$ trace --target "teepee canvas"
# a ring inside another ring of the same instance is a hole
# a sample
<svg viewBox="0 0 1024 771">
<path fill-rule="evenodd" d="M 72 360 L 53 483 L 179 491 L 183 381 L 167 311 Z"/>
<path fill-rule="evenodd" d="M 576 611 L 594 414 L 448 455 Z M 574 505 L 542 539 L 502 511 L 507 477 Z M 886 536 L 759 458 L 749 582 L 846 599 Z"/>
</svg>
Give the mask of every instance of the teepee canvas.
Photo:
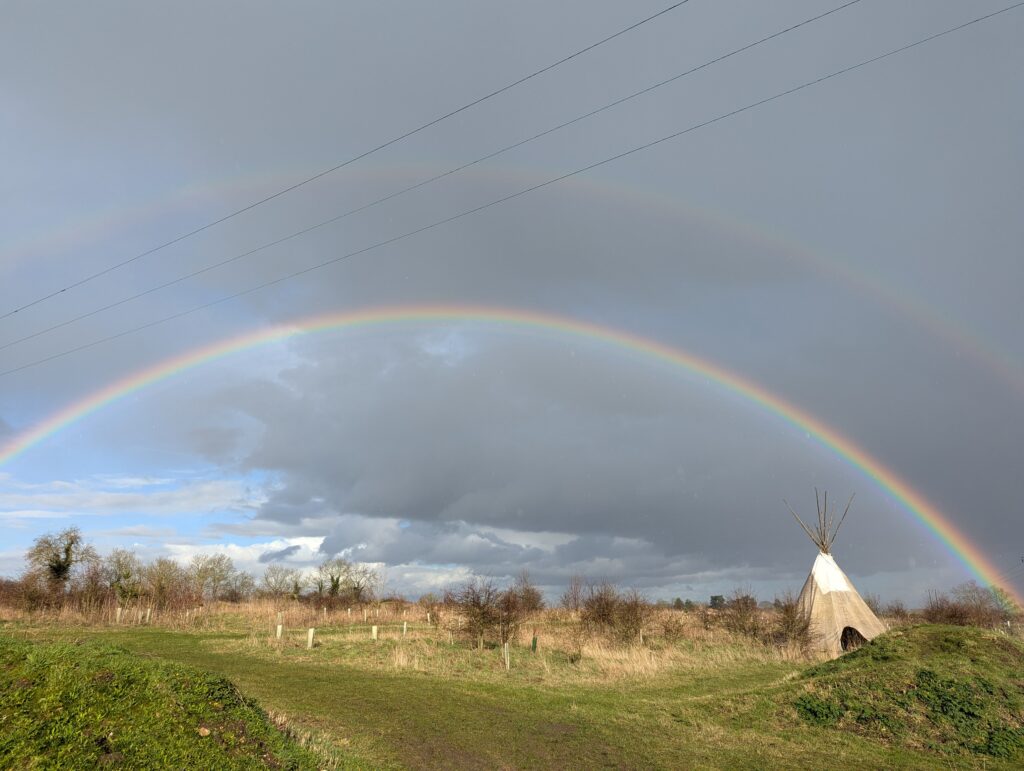
<svg viewBox="0 0 1024 771">
<path fill-rule="evenodd" d="M 798 599 L 799 606 L 809 621 L 809 629 L 813 648 L 828 655 L 835 657 L 886 631 L 886 627 L 868 606 L 846 575 L 838 566 L 830 552 L 837 533 L 849 510 L 849 502 L 838 523 L 835 523 L 833 512 L 829 510 L 827 492 L 822 503 L 816 492 L 818 520 L 817 526 L 813 531 L 790 509 L 803 529 L 820 550 Z"/>
</svg>

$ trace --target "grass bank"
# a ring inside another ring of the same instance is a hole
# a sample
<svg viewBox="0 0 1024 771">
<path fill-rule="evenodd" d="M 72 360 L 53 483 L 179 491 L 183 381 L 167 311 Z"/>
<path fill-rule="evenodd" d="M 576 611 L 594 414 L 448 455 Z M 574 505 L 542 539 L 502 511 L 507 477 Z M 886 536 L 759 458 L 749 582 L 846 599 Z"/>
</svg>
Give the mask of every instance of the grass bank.
<svg viewBox="0 0 1024 771">
<path fill-rule="evenodd" d="M 404 641 L 397 622 L 375 643 L 361 624 L 318 627 L 316 647 L 307 651 L 303 630 L 296 623 L 279 642 L 268 630 L 224 619 L 191 629 L 101 625 L 76 628 L 21 620 L 4 626 L 0 633 L 44 641 L 86 638 L 116 644 L 146 658 L 193 665 L 229 679 L 264 708 L 304 732 L 325 739 L 351 767 L 468 768 L 522 767 L 667 768 L 820 768 L 825 758 L 832 767 L 971 768 L 1020 767 L 1013 742 L 1019 719 L 1017 698 L 1022 688 L 1020 644 L 992 637 L 963 638 L 985 654 L 982 679 L 996 686 L 1007 700 L 988 703 L 985 740 L 949 741 L 924 729 L 941 714 L 919 708 L 919 731 L 886 734 L 867 723 L 854 706 L 878 699 L 869 680 L 873 672 L 897 694 L 917 682 L 920 671 L 935 671 L 941 693 L 962 650 L 946 652 L 925 632 L 907 631 L 834 664 L 809 665 L 724 636 L 651 643 L 655 647 L 625 649 L 593 643 L 576 662 L 551 629 L 535 655 L 526 644 L 513 646 L 511 670 L 506 671 L 499 652 L 448 643 L 448 633 L 412 624 Z M 836 719 L 807 719 L 806 698 L 835 701 Z M 887 662 L 869 659 L 875 654 L 892 657 Z"/>
<path fill-rule="evenodd" d="M 1001 633 L 969 627 L 920 626 L 894 631 L 841 658 L 808 669 L 801 677 L 801 692 L 793 702 L 802 720 L 808 723 L 869 737 L 889 744 L 926 749 L 943 755 L 1003 758 L 1024 766 L 1024 645 Z"/>
<path fill-rule="evenodd" d="M 187 666 L 138 656 L 120 648 L 98 642 L 30 642 L 0 636 L 0 768 L 83 768 L 87 767 L 248 769 L 257 766 L 285 769 L 316 769 L 325 766 L 325 758 L 314 754 L 277 729 L 255 701 L 242 695 L 228 679 Z"/>
</svg>

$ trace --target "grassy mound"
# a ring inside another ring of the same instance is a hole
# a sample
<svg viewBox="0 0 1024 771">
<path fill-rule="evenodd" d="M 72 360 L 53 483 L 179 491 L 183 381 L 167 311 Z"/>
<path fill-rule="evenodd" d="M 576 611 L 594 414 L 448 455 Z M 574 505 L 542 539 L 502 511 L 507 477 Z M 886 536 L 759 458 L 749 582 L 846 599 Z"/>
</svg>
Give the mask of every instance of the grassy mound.
<svg viewBox="0 0 1024 771">
<path fill-rule="evenodd" d="M 0 768 L 83 768 L 90 767 L 235 769 L 261 767 L 288 769 L 318 768 L 315 757 L 276 729 L 255 702 L 242 696 L 228 680 L 187 667 L 140 658 L 120 648 L 101 644 L 32 643 L 0 637 Z"/>
<path fill-rule="evenodd" d="M 997 632 L 965 627 L 920 626 L 889 632 L 856 651 L 806 671 L 797 696 L 791 701 L 800 717 L 809 724 L 837 728 L 907 746 L 946 753 L 983 755 L 1024 760 L 1024 645 Z"/>
</svg>

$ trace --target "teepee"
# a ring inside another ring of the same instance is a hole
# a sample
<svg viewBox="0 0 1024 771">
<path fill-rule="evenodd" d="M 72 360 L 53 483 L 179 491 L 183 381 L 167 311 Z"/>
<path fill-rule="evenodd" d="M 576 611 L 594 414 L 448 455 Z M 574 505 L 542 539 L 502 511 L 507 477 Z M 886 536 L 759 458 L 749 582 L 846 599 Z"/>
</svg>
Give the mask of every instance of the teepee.
<svg viewBox="0 0 1024 771">
<path fill-rule="evenodd" d="M 798 598 L 799 607 L 808 620 L 813 648 L 832 657 L 840 656 L 844 651 L 852 649 L 886 631 L 886 627 L 871 610 L 833 558 L 830 549 L 852 503 L 852 495 L 841 518 L 836 524 L 833 510 L 829 509 L 827 491 L 822 502 L 816 488 L 817 525 L 812 531 L 790 507 L 790 511 L 820 551 Z"/>
</svg>

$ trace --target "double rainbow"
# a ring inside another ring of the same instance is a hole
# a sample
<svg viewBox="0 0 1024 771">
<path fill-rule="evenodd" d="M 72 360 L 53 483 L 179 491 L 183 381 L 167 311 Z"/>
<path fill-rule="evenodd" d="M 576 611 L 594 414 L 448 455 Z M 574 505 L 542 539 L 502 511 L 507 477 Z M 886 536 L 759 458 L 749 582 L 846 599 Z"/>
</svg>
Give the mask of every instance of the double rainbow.
<svg viewBox="0 0 1024 771">
<path fill-rule="evenodd" d="M 527 328 L 597 341 L 643 354 L 702 376 L 807 433 L 828 449 L 868 477 L 928 529 L 982 583 L 1003 588 L 1018 604 L 1024 605 L 1022 596 L 1000 579 L 999 571 L 988 559 L 931 501 L 852 441 L 812 415 L 766 390 L 760 385 L 707 360 L 655 340 L 589 322 L 536 311 L 470 306 L 398 306 L 316 316 L 265 328 L 198 348 L 164 361 L 111 384 L 74 403 L 10 440 L 0 451 L 0 467 L 75 422 L 147 386 L 212 361 L 251 348 L 317 332 L 392 324 L 434 322 L 477 322 Z"/>
</svg>

